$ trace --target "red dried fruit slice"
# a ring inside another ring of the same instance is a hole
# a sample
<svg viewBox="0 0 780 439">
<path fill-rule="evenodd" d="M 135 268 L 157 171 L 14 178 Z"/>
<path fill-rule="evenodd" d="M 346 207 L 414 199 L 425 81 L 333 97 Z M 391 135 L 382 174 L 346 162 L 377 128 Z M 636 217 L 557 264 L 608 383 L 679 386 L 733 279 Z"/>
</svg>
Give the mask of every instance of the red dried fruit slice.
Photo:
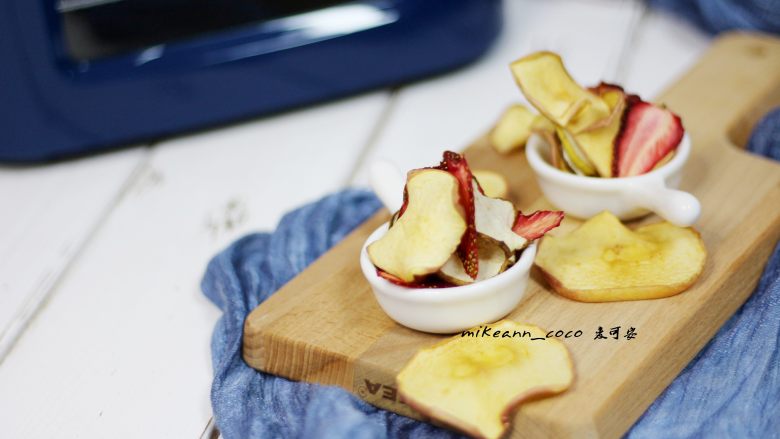
<svg viewBox="0 0 780 439">
<path fill-rule="evenodd" d="M 519 212 L 512 230 L 519 235 L 530 241 L 540 238 L 547 232 L 552 229 L 559 226 L 564 217 L 564 212 L 560 211 L 538 211 L 526 216 Z"/>
<path fill-rule="evenodd" d="M 378 268 L 376 270 L 378 276 L 396 285 L 409 288 L 447 288 L 457 286 L 434 276 L 430 276 L 424 279 L 411 282 L 406 282 L 399 278 Z"/>
<path fill-rule="evenodd" d="M 445 151 L 441 162 L 438 168 L 451 173 L 459 181 L 459 187 L 460 203 L 464 210 L 467 225 L 467 229 L 463 236 L 460 244 L 458 248 L 458 254 L 463 264 L 465 271 L 472 279 L 476 279 L 478 272 L 478 257 L 477 234 L 475 223 L 475 210 L 473 188 L 472 183 L 473 177 L 465 157 L 457 153 L 450 151 Z"/>
<path fill-rule="evenodd" d="M 649 171 L 660 161 L 678 146 L 683 136 L 684 132 L 680 117 L 667 109 L 643 101 L 636 96 L 627 96 L 627 106 L 620 132 L 615 140 L 615 160 L 613 160 L 613 175 L 619 177 L 640 175 Z"/>
</svg>

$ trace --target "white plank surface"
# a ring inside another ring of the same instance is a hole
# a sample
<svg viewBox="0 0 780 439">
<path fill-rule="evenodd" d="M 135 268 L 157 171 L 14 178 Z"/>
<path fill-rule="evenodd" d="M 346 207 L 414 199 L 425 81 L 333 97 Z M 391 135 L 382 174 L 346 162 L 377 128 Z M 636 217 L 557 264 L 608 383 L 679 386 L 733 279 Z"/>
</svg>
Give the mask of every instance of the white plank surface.
<svg viewBox="0 0 780 439">
<path fill-rule="evenodd" d="M 386 93 L 378 93 L 273 118 L 171 141 L 155 148 L 149 163 L 56 289 L 46 307 L 36 316 L 10 356 L 0 365 L 0 411 L 3 415 L 3 437 L 64 437 L 197 437 L 211 417 L 209 394 L 211 379 L 209 339 L 219 311 L 200 294 L 199 283 L 207 260 L 223 246 L 246 231 L 271 228 L 284 211 L 343 186 L 356 159 L 386 102 Z"/>
<path fill-rule="evenodd" d="M 479 62 L 460 71 L 403 88 L 396 96 L 390 115 L 379 140 L 373 147 L 353 181 L 357 185 L 367 185 L 367 166 L 373 158 L 387 158 L 404 169 L 427 166 L 438 162 L 444 149 L 460 150 L 490 127 L 510 103 L 525 102 L 511 75 L 508 66 L 511 61 L 536 50 L 551 50 L 561 54 L 567 67 L 576 80 L 586 84 L 594 84 L 602 80 L 614 80 L 619 60 L 644 9 L 638 2 L 606 0 L 579 1 L 567 0 L 545 1 L 511 0 L 505 2 L 504 30 L 495 47 Z"/>
<path fill-rule="evenodd" d="M 673 83 L 689 69 L 706 50 L 711 42 L 711 37 L 677 17 L 651 9 L 643 16 L 631 49 L 628 53 L 627 63 L 622 71 L 622 83 L 627 91 L 637 93 L 646 99 L 651 99 L 661 93 L 665 87 Z"/>
<path fill-rule="evenodd" d="M 2 206 L 0 217 L 0 362 L 24 328 L 99 222 L 105 216 L 134 171 L 142 162 L 148 151 L 142 147 L 128 150 L 45 166 L 15 167 L 0 167 L 0 199 Z"/>
</svg>

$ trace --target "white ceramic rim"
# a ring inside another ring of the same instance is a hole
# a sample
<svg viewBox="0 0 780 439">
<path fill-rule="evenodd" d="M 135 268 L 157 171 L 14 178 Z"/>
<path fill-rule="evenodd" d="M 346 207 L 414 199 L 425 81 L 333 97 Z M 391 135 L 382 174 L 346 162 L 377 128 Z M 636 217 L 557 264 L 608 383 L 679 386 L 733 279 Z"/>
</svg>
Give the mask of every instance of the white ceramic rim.
<svg viewBox="0 0 780 439">
<path fill-rule="evenodd" d="M 363 273 L 367 280 L 379 289 L 381 293 L 400 300 L 419 303 L 439 303 L 473 299 L 482 296 L 487 296 L 511 282 L 517 282 L 518 277 L 522 277 L 523 273 L 529 271 L 533 263 L 538 245 L 535 240 L 521 252 L 520 257 L 513 266 L 501 273 L 491 278 L 466 285 L 443 288 L 413 288 L 397 285 L 377 275 L 376 268 L 370 260 L 366 249 L 368 245 L 377 240 L 387 231 L 389 223 L 385 223 L 372 232 L 361 249 L 360 262 Z"/>
<path fill-rule="evenodd" d="M 534 133 L 527 143 L 526 154 L 529 164 L 534 171 L 544 177 L 577 186 L 586 185 L 594 189 L 615 189 L 620 185 L 631 183 L 638 183 L 659 178 L 664 179 L 680 170 L 686 162 L 690 154 L 691 146 L 689 136 L 685 133 L 674 155 L 670 161 L 662 166 L 647 173 L 638 176 L 605 178 L 599 177 L 584 176 L 568 173 L 554 167 L 543 158 L 539 150 L 543 145 L 547 145 L 543 138 Z"/>
</svg>

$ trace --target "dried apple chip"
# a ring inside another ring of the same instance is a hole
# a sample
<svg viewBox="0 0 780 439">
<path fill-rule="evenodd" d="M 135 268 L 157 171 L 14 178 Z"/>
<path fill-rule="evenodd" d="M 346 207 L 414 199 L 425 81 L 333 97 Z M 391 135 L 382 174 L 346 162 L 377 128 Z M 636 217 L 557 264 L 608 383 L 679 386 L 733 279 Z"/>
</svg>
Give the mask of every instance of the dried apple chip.
<svg viewBox="0 0 780 439">
<path fill-rule="evenodd" d="M 627 228 L 612 214 L 605 211 L 582 224 L 578 229 L 563 237 L 546 237 L 540 245 L 535 262 L 555 291 L 570 299 L 586 302 L 600 302 L 651 299 L 672 296 L 689 288 L 703 271 L 706 258 L 706 250 L 698 233 L 690 228 L 681 228 L 665 222 L 640 227 L 634 231 Z"/>
<path fill-rule="evenodd" d="M 472 171 L 473 176 L 477 181 L 482 190 L 486 196 L 494 198 L 506 198 L 509 192 L 507 179 L 502 174 L 488 170 L 475 170 Z"/>
<path fill-rule="evenodd" d="M 616 119 L 621 119 L 627 104 L 627 97 L 622 87 L 607 83 L 602 82 L 596 87 L 589 89 L 600 97 L 607 105 L 610 111 L 609 116 L 594 123 L 583 130 L 585 132 L 606 127 L 611 124 Z"/>
<path fill-rule="evenodd" d="M 468 336 L 468 334 L 482 334 L 485 328 L 474 328 L 417 353 L 397 376 L 398 390 L 402 400 L 423 414 L 475 437 L 498 438 L 505 434 L 515 408 L 526 400 L 559 393 L 569 388 L 575 376 L 568 349 L 558 339 L 546 338 L 545 331 L 537 327 L 504 320 L 488 326 L 490 335 L 498 332 L 499 336 Z"/>
<path fill-rule="evenodd" d="M 421 277 L 438 271 L 458 247 L 467 228 L 464 212 L 459 202 L 459 184 L 456 178 L 448 172 L 435 169 L 425 169 L 410 172 L 406 186 L 408 197 L 408 204 L 402 216 L 396 220 L 383 237 L 368 246 L 367 251 L 371 262 L 378 268 L 398 278 L 403 282 L 410 283 Z"/>
<path fill-rule="evenodd" d="M 574 140 L 580 149 L 593 165 L 600 177 L 612 177 L 615 146 L 616 140 L 622 126 L 622 116 L 626 106 L 626 100 L 625 95 L 619 87 L 602 83 L 596 90 L 600 90 L 602 98 L 607 102 L 611 110 L 611 115 L 594 126 L 585 131 L 574 135 Z"/>
<path fill-rule="evenodd" d="M 513 231 L 512 228 L 517 215 L 514 205 L 508 201 L 500 199 L 488 197 L 475 190 L 474 195 L 475 217 L 475 224 L 477 232 L 487 236 L 502 243 L 512 252 L 523 249 L 528 244 L 527 240 Z"/>
<path fill-rule="evenodd" d="M 509 107 L 503 114 L 495 127 L 490 134 L 491 144 L 497 152 L 504 154 L 524 146 L 532 131 L 534 121 L 538 116 L 531 112 L 524 106 L 516 104 Z"/>
<path fill-rule="evenodd" d="M 559 126 L 568 128 L 575 132 L 585 128 L 597 121 L 609 116 L 609 109 L 606 103 L 593 93 L 585 89 L 575 82 L 566 70 L 560 57 L 552 52 L 542 51 L 522 58 L 512 63 L 510 67 L 517 83 L 528 100 L 538 111 Z"/>
</svg>

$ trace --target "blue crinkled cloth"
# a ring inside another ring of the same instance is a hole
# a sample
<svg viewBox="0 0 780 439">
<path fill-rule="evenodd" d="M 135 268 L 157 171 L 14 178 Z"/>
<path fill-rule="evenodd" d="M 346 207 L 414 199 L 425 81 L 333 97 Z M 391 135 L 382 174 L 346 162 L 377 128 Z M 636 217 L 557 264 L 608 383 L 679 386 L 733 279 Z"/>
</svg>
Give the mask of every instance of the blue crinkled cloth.
<svg viewBox="0 0 780 439">
<path fill-rule="evenodd" d="M 202 285 L 203 292 L 225 312 L 216 326 L 212 342 L 214 378 L 211 395 L 216 424 L 225 438 L 313 438 L 458 437 L 453 433 L 373 407 L 338 388 L 295 382 L 252 370 L 241 358 L 242 328 L 246 315 L 378 209 L 380 205 L 372 193 L 358 190 L 345 190 L 298 209 L 284 216 L 275 232 L 253 234 L 240 239 L 210 261 Z M 642 416 L 628 434 L 630 438 L 746 437 L 751 438 L 780 437 L 780 245 L 776 247 L 753 295 Z M 780 111 L 779 107 L 763 119 L 752 135 L 749 150 L 780 160 Z"/>
<path fill-rule="evenodd" d="M 780 33 L 780 0 L 648 0 L 649 5 L 671 12 L 684 18 L 710 33 L 714 34 L 725 31 L 741 29 L 758 31 L 776 34 Z"/>
</svg>

